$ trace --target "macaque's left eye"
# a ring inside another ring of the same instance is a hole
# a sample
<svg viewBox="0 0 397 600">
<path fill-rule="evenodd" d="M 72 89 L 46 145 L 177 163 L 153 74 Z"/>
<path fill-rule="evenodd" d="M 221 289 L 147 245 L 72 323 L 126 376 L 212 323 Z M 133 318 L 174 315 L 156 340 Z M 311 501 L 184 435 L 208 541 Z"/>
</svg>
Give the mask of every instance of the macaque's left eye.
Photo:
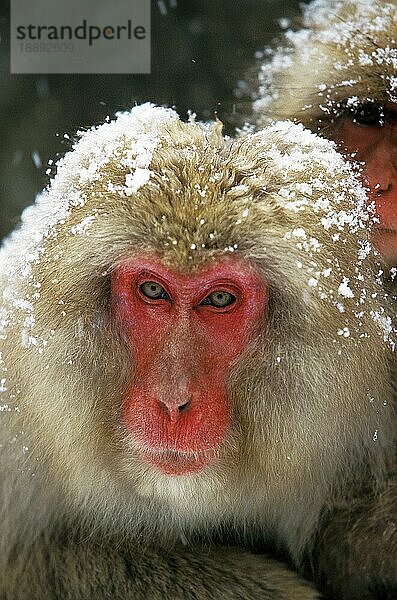
<svg viewBox="0 0 397 600">
<path fill-rule="evenodd" d="M 162 286 L 156 282 L 152 281 L 147 281 L 140 286 L 140 290 L 144 296 L 148 297 L 147 298 L 155 300 L 160 299 L 170 300 L 170 297 Z"/>
<path fill-rule="evenodd" d="M 377 125 L 382 126 L 384 123 L 384 112 L 383 107 L 373 102 L 366 102 L 357 106 L 349 108 L 355 122 L 359 124 L 370 125 Z"/>
<path fill-rule="evenodd" d="M 220 290 L 213 292 L 202 301 L 201 305 L 210 305 L 218 308 L 222 308 L 230 305 L 235 302 L 236 298 L 231 293 L 224 291 Z"/>
</svg>

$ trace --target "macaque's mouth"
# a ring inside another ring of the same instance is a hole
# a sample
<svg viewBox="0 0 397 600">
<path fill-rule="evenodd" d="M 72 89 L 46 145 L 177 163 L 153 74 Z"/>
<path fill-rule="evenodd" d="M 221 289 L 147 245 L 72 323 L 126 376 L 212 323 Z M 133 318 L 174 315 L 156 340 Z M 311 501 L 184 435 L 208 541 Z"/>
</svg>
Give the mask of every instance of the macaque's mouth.
<svg viewBox="0 0 397 600">
<path fill-rule="evenodd" d="M 200 471 L 215 460 L 218 454 L 216 450 L 212 451 L 186 453 L 170 450 L 160 451 L 155 451 L 144 450 L 140 453 L 144 460 L 166 475 L 179 476 L 197 472 Z"/>
</svg>

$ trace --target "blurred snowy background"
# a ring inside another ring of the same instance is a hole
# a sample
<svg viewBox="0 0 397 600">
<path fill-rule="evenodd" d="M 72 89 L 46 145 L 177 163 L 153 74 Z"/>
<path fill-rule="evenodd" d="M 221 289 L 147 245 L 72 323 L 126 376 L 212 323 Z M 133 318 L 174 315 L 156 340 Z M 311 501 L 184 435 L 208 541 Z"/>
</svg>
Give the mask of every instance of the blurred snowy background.
<svg viewBox="0 0 397 600">
<path fill-rule="evenodd" d="M 226 126 L 226 132 L 233 133 L 234 127 L 240 125 L 249 106 L 243 85 L 239 84 L 241 93 L 236 95 L 237 82 L 245 79 L 247 70 L 255 65 L 255 52 L 273 41 L 281 31 L 299 13 L 299 0 L 152 0 L 152 71 L 150 75 L 11 75 L 9 68 L 9 0 L 0 0 L 0 103 L 1 107 L 0 130 L 0 237 L 6 235 L 17 223 L 21 211 L 47 183 L 47 162 L 65 152 L 71 146 L 68 137 L 77 129 L 101 122 L 107 115 L 145 101 L 174 106 L 183 118 L 190 108 L 201 119 L 212 119 L 216 113 Z"/>
</svg>

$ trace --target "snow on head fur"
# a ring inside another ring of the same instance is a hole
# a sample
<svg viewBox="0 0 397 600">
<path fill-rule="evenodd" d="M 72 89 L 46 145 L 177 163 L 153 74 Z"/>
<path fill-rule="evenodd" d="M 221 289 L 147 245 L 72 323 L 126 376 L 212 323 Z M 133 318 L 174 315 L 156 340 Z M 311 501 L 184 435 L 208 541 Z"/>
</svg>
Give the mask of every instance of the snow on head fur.
<svg viewBox="0 0 397 600">
<path fill-rule="evenodd" d="M 35 304 L 39 305 L 43 284 L 58 288 L 57 269 L 69 271 L 70 285 L 77 285 L 79 273 L 85 281 L 95 273 L 109 273 L 113 264 L 132 251 L 160 254 L 164 261 L 186 270 L 199 267 L 218 254 L 241 254 L 266 265 L 268 280 L 278 276 L 281 263 L 284 277 L 291 275 L 291 290 L 301 284 L 298 297 L 324 299 L 343 315 L 350 293 L 362 313 L 363 307 L 381 325 L 386 336 L 390 333 L 390 324 L 377 300 L 369 301 L 363 278 L 372 255 L 367 232 L 369 216 L 365 209 L 366 195 L 352 169 L 337 153 L 332 144 L 289 122 L 280 123 L 236 141 L 223 139 L 220 124 L 183 123 L 173 110 L 146 104 L 118 114 L 116 119 L 80 133 L 71 150 L 57 163 L 57 173 L 35 204 L 24 211 L 21 226 L 6 241 L 0 254 L 0 276 L 3 281 L 2 325 L 4 330 L 18 325 L 23 347 L 36 346 L 42 351 L 53 328 L 36 336 Z M 356 290 L 345 293 L 352 260 L 357 267 L 354 275 Z M 64 283 L 58 301 L 62 306 L 68 283 Z M 343 316 L 341 330 L 348 324 Z M 296 277 L 297 268 L 303 274 Z"/>
<path fill-rule="evenodd" d="M 316 0 L 303 8 L 302 29 L 295 31 L 290 30 L 285 33 L 282 45 L 265 58 L 259 73 L 260 88 L 254 106 L 257 122 L 262 125 L 272 119 L 294 118 L 315 130 L 325 128 L 327 124 L 344 106 L 345 101 L 362 102 L 369 100 L 382 104 L 388 101 L 397 101 L 397 12 L 395 2 L 384 2 L 380 0 Z"/>
</svg>

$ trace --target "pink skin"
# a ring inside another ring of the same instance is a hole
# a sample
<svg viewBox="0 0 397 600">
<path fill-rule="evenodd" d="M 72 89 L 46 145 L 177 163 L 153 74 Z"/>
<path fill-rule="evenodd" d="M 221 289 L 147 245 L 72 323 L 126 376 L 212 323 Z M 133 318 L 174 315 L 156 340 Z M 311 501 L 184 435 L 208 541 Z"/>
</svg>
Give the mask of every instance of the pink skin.
<svg viewBox="0 0 397 600">
<path fill-rule="evenodd" d="M 382 255 L 386 263 L 393 265 L 397 264 L 397 104 L 389 103 L 385 108 L 385 122 L 383 126 L 376 124 L 367 124 L 354 122 L 354 117 L 346 113 L 338 119 L 331 138 L 340 144 L 344 151 L 348 153 L 357 153 L 355 157 L 356 160 L 365 162 L 364 175 L 365 183 L 370 189 L 370 199 L 375 202 L 377 215 L 380 222 L 373 232 L 373 243 Z"/>
<path fill-rule="evenodd" d="M 159 260 L 135 257 L 116 268 L 112 277 L 112 309 L 114 317 L 125 331 L 131 350 L 131 358 L 134 364 L 134 378 L 123 400 L 123 419 L 143 459 L 164 474 L 176 476 L 199 471 L 214 461 L 226 438 L 230 409 L 227 396 L 227 380 L 232 363 L 243 351 L 263 316 L 267 301 L 267 290 L 258 272 L 251 266 L 235 259 L 221 260 L 202 271 L 187 276 L 163 265 Z M 205 304 L 212 292 L 228 292 L 234 299 L 231 304 L 221 307 Z M 141 287 L 148 282 L 153 282 L 166 292 L 167 298 L 148 298 Z"/>
</svg>

